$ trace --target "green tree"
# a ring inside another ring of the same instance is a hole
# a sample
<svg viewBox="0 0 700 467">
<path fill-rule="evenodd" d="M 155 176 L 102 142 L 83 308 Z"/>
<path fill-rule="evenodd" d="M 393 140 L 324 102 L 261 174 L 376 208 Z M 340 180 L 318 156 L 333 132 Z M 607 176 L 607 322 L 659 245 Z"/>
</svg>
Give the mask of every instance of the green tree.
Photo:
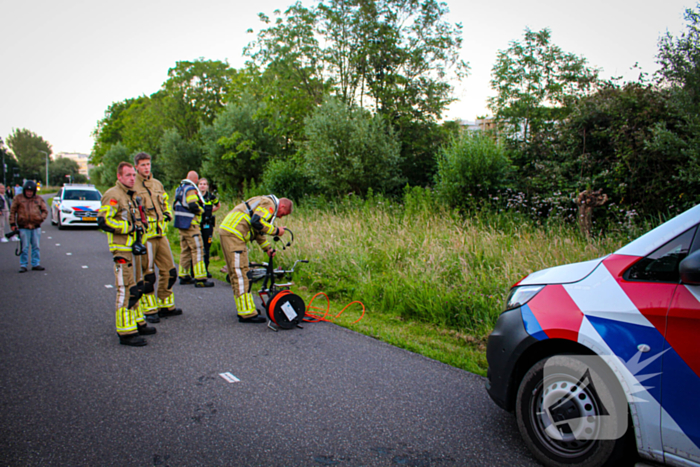
<svg viewBox="0 0 700 467">
<path fill-rule="evenodd" d="M 331 0 L 319 3 L 315 8 L 305 8 L 299 2 L 291 7 L 270 26 L 262 30 L 244 52 L 251 58 L 250 66 L 263 71 L 259 74 L 269 86 L 264 94 L 272 96 L 266 107 L 270 119 L 291 131 L 277 130 L 277 134 L 292 135 L 291 142 L 303 141 L 303 122 L 330 92 L 349 105 L 356 105 L 385 115 L 401 134 L 407 152 L 413 147 L 425 145 L 411 141 L 413 121 L 434 122 L 452 100 L 452 81 L 466 76 L 468 65 L 459 59 L 462 42 L 460 24 L 452 25 L 444 19 L 448 11 L 445 4 L 432 0 Z M 261 14 L 261 19 L 266 25 L 270 24 L 270 18 Z"/>
<path fill-rule="evenodd" d="M 437 159 L 436 190 L 441 198 L 450 206 L 463 207 L 473 205 L 474 201 L 485 198 L 489 194 L 495 193 L 500 189 L 507 187 L 512 173 L 512 166 L 503 146 L 488 134 L 481 131 L 464 131 L 452 137 L 439 154 Z"/>
<path fill-rule="evenodd" d="M 602 189 L 618 204 L 645 214 L 664 212 L 671 206 L 680 206 L 691 200 L 699 201 L 700 179 L 696 174 L 693 185 L 681 177 L 688 165 L 689 152 L 697 154 L 699 146 L 697 139 L 689 130 L 686 117 L 675 104 L 669 93 L 641 83 L 629 83 L 620 86 L 609 82 L 599 92 L 582 100 L 563 124 L 549 164 L 541 169 L 538 176 L 545 177 L 552 167 L 561 167 L 554 178 L 567 179 L 569 191 L 579 191 L 587 188 Z"/>
<path fill-rule="evenodd" d="M 202 172 L 213 180 L 222 192 L 239 195 L 247 182 L 260 181 L 267 160 L 282 152 L 283 141 L 269 131 L 270 125 L 266 119 L 257 118 L 258 113 L 264 112 L 265 104 L 256 100 L 253 95 L 244 95 L 239 103 L 229 103 L 215 119 L 212 125 L 206 125 L 201 130 L 201 134 L 204 153 L 204 162 L 202 166 Z"/>
<path fill-rule="evenodd" d="M 162 87 L 168 98 L 164 100 L 164 111 L 165 127 L 176 128 L 179 134 L 188 141 L 196 137 L 201 124 L 211 124 L 219 111 L 224 107 L 227 90 L 231 85 L 237 73 L 228 63 L 216 60 L 206 60 L 200 58 L 194 61 L 178 61 L 175 67 L 168 69 L 168 78 Z"/>
<path fill-rule="evenodd" d="M 52 150 L 51 145 L 40 136 L 27 129 L 13 129 L 12 133 L 7 137 L 7 142 L 19 164 L 22 176 L 26 178 L 35 178 L 39 177 L 45 180 L 46 161 L 46 157 L 52 155 Z"/>
<path fill-rule="evenodd" d="M 564 51 L 550 42 L 551 33 L 548 28 L 535 33 L 526 27 L 523 41 L 512 41 L 508 49 L 499 51 L 496 62 L 492 69 L 491 87 L 498 95 L 489 99 L 489 106 L 508 138 L 515 142 L 528 143 L 532 137 L 541 132 L 552 128 L 555 123 L 565 118 L 579 99 L 595 90 L 598 79 L 598 70 L 587 65 L 586 59 Z"/>
<path fill-rule="evenodd" d="M 129 162 L 133 163 L 132 153 L 123 143 L 119 142 L 112 145 L 108 151 L 104 155 L 100 165 L 90 172 L 91 179 L 101 186 L 113 186 L 116 182 L 117 168 L 120 162 Z"/>
<path fill-rule="evenodd" d="M 689 8 L 685 10 L 684 17 L 687 23 L 687 30 L 678 37 L 674 37 L 668 32 L 659 39 L 659 51 L 657 55 L 657 62 L 660 66 L 656 76 L 660 84 L 665 85 L 676 91 L 676 95 L 681 99 L 682 103 L 690 107 L 690 111 L 696 111 L 700 105 L 700 10 L 700 4 L 694 10 Z"/>
<path fill-rule="evenodd" d="M 1 181 L 7 186 L 14 185 L 15 179 L 15 173 L 17 176 L 17 181 L 19 181 L 19 165 L 11 152 L 6 147 L 1 136 L 0 139 L 0 163 L 4 163 L 3 170 L 3 178 Z"/>
<path fill-rule="evenodd" d="M 49 166 L 50 184 L 53 186 L 59 186 L 72 180 L 74 182 L 80 182 L 84 181 L 84 177 L 79 172 L 79 167 L 77 162 L 69 158 L 61 157 L 63 158 L 58 158 L 50 162 Z"/>
<path fill-rule="evenodd" d="M 122 113 L 128 109 L 137 99 L 125 99 L 125 100 L 112 103 L 105 112 L 104 118 L 97 122 L 97 126 L 92 134 L 95 141 L 90 159 L 91 163 L 96 166 L 100 165 L 104 155 L 112 145 L 122 141 L 122 133 L 124 125 L 122 117 Z"/>
<path fill-rule="evenodd" d="M 677 38 L 668 33 L 660 38 L 657 58 L 660 68 L 656 75 L 658 84 L 669 91 L 674 101 L 684 114 L 686 123 L 683 133 L 665 128 L 659 128 L 656 148 L 663 145 L 666 151 L 682 156 L 685 162 L 679 167 L 678 180 L 685 189 L 687 205 L 700 202 L 698 195 L 692 195 L 700 192 L 700 10 L 700 4 L 693 9 L 686 9 L 684 15 L 687 25 L 686 31 Z"/>
<path fill-rule="evenodd" d="M 372 115 L 367 111 L 357 107 L 351 108 L 341 101 L 330 98 L 312 116 L 307 119 L 305 127 L 307 142 L 303 152 L 305 161 L 305 172 L 321 189 L 330 194 L 340 195 L 352 192 L 359 195 L 365 195 L 370 188 L 375 192 L 389 192 L 404 184 L 406 180 L 401 177 L 399 168 L 400 158 L 400 144 L 394 132 L 381 115 Z"/>
<path fill-rule="evenodd" d="M 165 131 L 160 144 L 161 151 L 160 160 L 164 170 L 165 180 L 169 186 L 174 186 L 187 176 L 188 171 L 193 170 L 201 172 L 201 168 L 203 153 L 202 147 L 197 141 L 193 140 L 188 141 L 179 134 L 176 129 L 170 129 Z"/>
<path fill-rule="evenodd" d="M 305 119 L 322 101 L 328 90 L 324 77 L 322 55 L 316 33 L 317 14 L 297 3 L 287 9 L 282 19 L 278 10 L 274 13 L 279 16 L 272 25 L 270 18 L 261 13 L 259 17 L 267 27 L 259 32 L 256 40 L 252 41 L 244 50 L 244 54 L 248 56 L 246 90 L 264 105 L 259 108 L 256 119 L 267 119 L 268 131 L 285 140 L 285 152 L 291 155 L 295 150 L 295 144 L 304 138 L 303 126 Z"/>
</svg>

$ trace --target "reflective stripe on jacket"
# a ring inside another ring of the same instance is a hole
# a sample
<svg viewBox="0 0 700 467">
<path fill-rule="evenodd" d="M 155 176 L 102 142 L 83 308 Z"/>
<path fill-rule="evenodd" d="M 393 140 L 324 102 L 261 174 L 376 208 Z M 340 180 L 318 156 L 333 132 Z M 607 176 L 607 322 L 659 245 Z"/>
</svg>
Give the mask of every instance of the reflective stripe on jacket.
<svg viewBox="0 0 700 467">
<path fill-rule="evenodd" d="M 220 228 L 231 233 L 245 242 L 255 240 L 265 252 L 270 248 L 270 242 L 266 239 L 265 235 L 275 235 L 279 233 L 279 229 L 274 226 L 273 222 L 277 208 L 276 199 L 266 196 L 260 196 L 252 198 L 246 202 L 238 205 L 229 213 L 221 224 Z M 253 227 L 252 219 L 257 213 L 260 230 Z M 249 214 L 248 207 L 252 208 L 252 213 Z"/>
<path fill-rule="evenodd" d="M 165 214 L 172 216 L 168 203 L 169 197 L 162 184 L 151 175 L 147 180 L 137 173 L 136 177 L 136 181 L 133 188 L 137 196 L 141 197 L 144 208 L 149 220 L 147 231 L 143 240 L 154 237 L 159 237 L 165 235 L 167 228 L 167 223 L 165 220 Z"/>
<path fill-rule="evenodd" d="M 135 196 L 134 192 L 130 190 L 118 181 L 115 186 L 106 191 L 102 197 L 101 202 L 101 206 L 98 212 L 98 217 L 103 219 L 100 225 L 107 234 L 110 251 L 126 251 L 131 252 L 134 241 L 136 236 L 132 229 L 137 223 L 134 217 L 135 205 L 132 195 Z"/>
</svg>

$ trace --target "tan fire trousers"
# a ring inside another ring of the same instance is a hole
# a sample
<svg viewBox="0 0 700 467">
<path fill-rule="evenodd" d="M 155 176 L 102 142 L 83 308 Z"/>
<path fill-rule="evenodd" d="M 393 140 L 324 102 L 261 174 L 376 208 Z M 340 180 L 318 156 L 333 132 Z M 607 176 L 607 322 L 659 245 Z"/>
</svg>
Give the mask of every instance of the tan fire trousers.
<svg viewBox="0 0 700 467">
<path fill-rule="evenodd" d="M 174 307 L 174 299 L 172 288 L 177 278 L 177 271 L 168 239 L 164 236 L 150 237 L 146 243 L 148 253 L 146 258 L 142 259 L 142 267 L 144 279 L 146 283 L 146 288 L 143 298 L 142 304 L 145 314 L 156 314 L 160 308 L 165 308 L 170 309 Z M 148 284 L 156 284 L 156 267 L 158 271 L 157 282 L 157 291 L 150 288 Z"/>
<path fill-rule="evenodd" d="M 237 312 L 240 317 L 247 318 L 258 314 L 254 302 L 252 294 L 249 291 L 249 282 L 248 278 L 249 262 L 246 243 L 231 233 L 223 229 L 219 229 L 222 250 L 224 254 L 231 286 L 234 294 Z"/>
<path fill-rule="evenodd" d="M 139 303 L 140 292 L 137 286 L 134 274 L 134 260 L 132 252 L 118 251 L 113 251 L 116 295 L 116 329 L 118 334 L 123 335 L 137 334 L 138 330 L 137 325 L 145 323 L 144 318 Z"/>
<path fill-rule="evenodd" d="M 179 278 L 190 277 L 190 269 L 192 269 L 195 280 L 206 280 L 207 276 L 204 259 L 204 245 L 203 240 L 199 226 L 192 224 L 189 229 L 179 229 L 181 250 L 179 266 Z"/>
</svg>

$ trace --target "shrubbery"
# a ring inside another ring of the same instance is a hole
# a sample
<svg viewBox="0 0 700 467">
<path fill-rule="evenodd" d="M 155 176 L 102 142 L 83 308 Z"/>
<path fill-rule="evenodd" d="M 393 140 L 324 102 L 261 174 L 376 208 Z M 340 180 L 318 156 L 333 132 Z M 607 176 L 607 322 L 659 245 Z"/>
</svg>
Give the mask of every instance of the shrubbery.
<svg viewBox="0 0 700 467">
<path fill-rule="evenodd" d="M 438 155 L 438 169 L 436 179 L 436 187 L 441 199 L 450 205 L 460 207 L 472 206 L 489 195 L 508 186 L 510 176 L 512 172 L 512 167 L 503 147 L 489 134 L 481 132 L 462 132 L 457 136 L 453 137 Z"/>
</svg>

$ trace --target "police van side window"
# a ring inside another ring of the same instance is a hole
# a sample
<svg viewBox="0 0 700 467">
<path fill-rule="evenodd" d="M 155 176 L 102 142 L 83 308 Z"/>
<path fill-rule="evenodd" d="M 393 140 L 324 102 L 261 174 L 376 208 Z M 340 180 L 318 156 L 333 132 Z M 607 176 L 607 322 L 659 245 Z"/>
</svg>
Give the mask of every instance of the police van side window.
<svg viewBox="0 0 700 467">
<path fill-rule="evenodd" d="M 679 270 L 679 264 L 688 254 L 694 239 L 697 228 L 697 226 L 690 229 L 667 243 L 646 257 L 640 260 L 627 270 L 623 277 L 626 280 L 634 281 L 667 282 L 676 283 L 680 281 Z"/>
</svg>

